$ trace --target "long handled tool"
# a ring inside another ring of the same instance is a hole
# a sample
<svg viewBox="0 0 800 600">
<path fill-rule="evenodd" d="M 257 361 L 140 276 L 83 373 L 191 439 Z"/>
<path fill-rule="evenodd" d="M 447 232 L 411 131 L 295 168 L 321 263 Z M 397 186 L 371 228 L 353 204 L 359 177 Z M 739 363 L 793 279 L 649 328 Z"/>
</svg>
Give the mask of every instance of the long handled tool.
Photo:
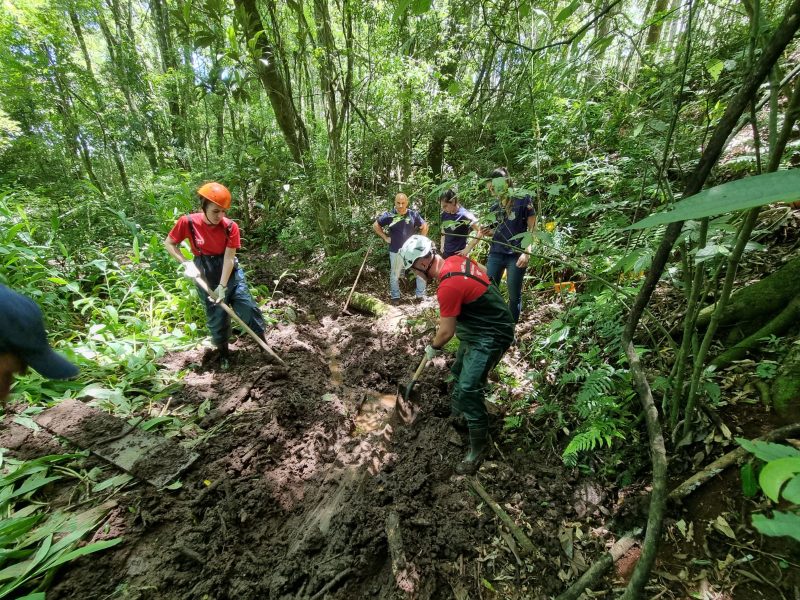
<svg viewBox="0 0 800 600">
<path fill-rule="evenodd" d="M 233 320 L 245 330 L 259 345 L 263 349 L 281 365 L 287 366 L 283 360 L 267 345 L 265 341 L 261 338 L 236 314 L 234 310 L 223 301 L 216 302 L 227 314 L 228 313 Z M 194 279 L 197 283 L 212 300 L 216 301 L 216 297 L 210 289 L 208 285 L 200 275 Z"/>
<path fill-rule="evenodd" d="M 365 255 L 360 268 L 358 272 L 357 276 L 352 287 L 342 310 L 342 314 L 348 314 L 347 309 L 350 301 L 365 265 L 372 248 L 372 245 L 370 245 Z"/>
<path fill-rule="evenodd" d="M 396 403 L 399 415 L 405 423 L 412 423 L 416 417 L 417 411 L 412 396 L 413 391 L 416 384 L 429 361 L 428 357 L 424 355 L 410 382 L 404 387 L 398 384 Z"/>
</svg>

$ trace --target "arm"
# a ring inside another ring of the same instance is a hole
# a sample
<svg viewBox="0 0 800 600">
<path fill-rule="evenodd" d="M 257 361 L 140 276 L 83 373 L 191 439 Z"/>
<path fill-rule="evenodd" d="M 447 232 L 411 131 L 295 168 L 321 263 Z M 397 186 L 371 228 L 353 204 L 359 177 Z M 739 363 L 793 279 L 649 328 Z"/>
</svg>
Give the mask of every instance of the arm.
<svg viewBox="0 0 800 600">
<path fill-rule="evenodd" d="M 463 256 L 468 256 L 477 244 L 483 237 L 483 231 L 480 226 L 478 221 L 474 221 L 470 226 L 471 230 L 474 232 L 475 236 L 469 236 L 469 241 L 467 245 L 459 254 Z"/>
<path fill-rule="evenodd" d="M 427 222 L 423 220 L 419 227 L 420 233 L 425 236 L 427 236 L 428 232 L 429 226 Z"/>
<path fill-rule="evenodd" d="M 235 262 L 235 258 L 237 249 L 235 248 L 227 247 L 224 254 L 222 272 L 220 280 L 220 285 L 227 287 Z"/>
<path fill-rule="evenodd" d="M 523 253 L 519 257 L 516 263 L 517 267 L 522 268 L 528 267 L 527 266 L 530 258 L 529 254 Z M 532 215 L 527 218 L 527 231 L 531 233 L 535 232 L 536 224 L 536 215 Z M 533 244 L 532 242 L 525 248 L 525 252 L 531 252 L 533 248 Z"/>
<path fill-rule="evenodd" d="M 456 327 L 456 317 L 440 317 L 437 331 L 431 344 L 435 350 L 439 350 L 455 335 Z"/>
<path fill-rule="evenodd" d="M 377 221 L 373 221 L 373 229 L 378 236 L 385 242 L 390 243 L 390 236 L 386 235 L 383 229 Z"/>
<path fill-rule="evenodd" d="M 179 247 L 179 244 L 174 242 L 168 234 L 164 241 L 164 246 L 167 251 L 177 262 L 181 264 L 187 261 L 183 255 Z"/>
</svg>

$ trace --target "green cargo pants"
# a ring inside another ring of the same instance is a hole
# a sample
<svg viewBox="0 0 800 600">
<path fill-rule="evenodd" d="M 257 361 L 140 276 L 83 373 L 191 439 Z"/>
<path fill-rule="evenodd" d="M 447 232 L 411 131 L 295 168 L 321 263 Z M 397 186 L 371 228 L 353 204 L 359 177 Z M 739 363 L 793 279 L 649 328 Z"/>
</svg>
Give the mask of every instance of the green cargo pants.
<svg viewBox="0 0 800 600">
<path fill-rule="evenodd" d="M 463 414 L 470 429 L 484 428 L 488 427 L 488 414 L 485 404 L 485 391 L 489 373 L 498 363 L 509 346 L 510 342 L 499 342 L 490 338 L 482 338 L 476 341 L 468 341 L 461 339 L 455 361 L 451 369 L 456 381 L 452 394 L 451 406 L 455 415 Z"/>
</svg>

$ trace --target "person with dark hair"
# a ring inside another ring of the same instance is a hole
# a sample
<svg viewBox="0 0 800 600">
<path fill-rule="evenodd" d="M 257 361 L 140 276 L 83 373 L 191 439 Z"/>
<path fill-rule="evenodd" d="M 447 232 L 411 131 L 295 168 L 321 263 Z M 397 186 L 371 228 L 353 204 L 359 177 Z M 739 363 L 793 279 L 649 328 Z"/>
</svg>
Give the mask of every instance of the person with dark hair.
<svg viewBox="0 0 800 600">
<path fill-rule="evenodd" d="M 440 243 L 443 258 L 448 258 L 453 255 L 468 256 L 481 237 L 481 230 L 477 219 L 474 214 L 461 205 L 455 192 L 451 189 L 446 189 L 439 197 L 441 208 L 441 236 Z M 468 240 L 469 234 L 472 229 L 476 235 Z"/>
<path fill-rule="evenodd" d="M 468 257 L 456 255 L 446 259 L 438 255 L 431 241 L 424 236 L 414 235 L 407 240 L 399 252 L 405 268 L 413 270 L 427 280 L 434 279 L 439 281 L 437 292 L 440 314 L 437 330 L 432 340 L 425 350 L 426 357 L 431 360 L 454 335 L 458 336 L 459 346 L 451 371 L 456 380 L 452 391 L 451 408 L 454 418 L 465 420 L 469 431 L 470 450 L 455 469 L 458 474 L 475 474 L 489 449 L 488 413 L 485 403 L 485 392 L 489 373 L 498 363 L 512 342 L 514 335 L 514 322 L 507 303 L 481 266 Z"/>
<path fill-rule="evenodd" d="M 230 316 L 217 304 L 223 300 L 260 338 L 265 339 L 266 326 L 262 313 L 250 294 L 243 271 L 239 266 L 236 252 L 241 246 L 239 226 L 225 215 L 231 204 L 231 194 L 226 187 L 216 182 L 203 184 L 197 191 L 201 212 L 181 216 L 165 239 L 165 247 L 169 254 L 180 263 L 184 276 L 195 281 L 202 276 L 213 291 L 213 299 L 196 283 L 198 293 L 204 305 L 212 341 L 219 351 L 220 365 L 224 371 L 230 367 L 230 353 L 228 343 L 231 332 Z M 179 245 L 188 238 L 194 259 L 190 261 L 183 256 Z"/>
<path fill-rule="evenodd" d="M 0 402 L 8 397 L 14 374 L 24 374 L 29 366 L 45 377 L 58 380 L 74 378 L 78 373 L 78 367 L 54 351 L 49 344 L 40 308 L 33 300 L 14 291 L 0 284 L 0 312 L 3 316 L 0 326 Z"/>
<path fill-rule="evenodd" d="M 407 195 L 399 192 L 395 197 L 393 210 L 385 212 L 378 216 L 373 223 L 373 229 L 379 237 L 389 244 L 390 272 L 389 276 L 391 301 L 393 305 L 399 304 L 401 294 L 399 284 L 399 280 L 403 271 L 402 262 L 397 253 L 405 241 L 418 230 L 425 236 L 428 230 L 428 224 L 417 211 L 409 209 L 409 201 Z M 416 298 L 419 302 L 425 298 L 426 282 L 418 276 L 416 282 Z M 385 233 L 384 228 L 388 228 L 389 234 Z"/>
<path fill-rule="evenodd" d="M 487 186 L 488 192 L 498 200 L 491 209 L 495 216 L 494 226 L 483 229 L 484 235 L 492 237 L 487 263 L 487 272 L 492 281 L 499 286 L 503 273 L 507 272 L 507 284 L 509 300 L 509 306 L 515 322 L 518 322 L 522 306 L 522 286 L 529 259 L 529 255 L 522 251 L 522 234 L 535 231 L 536 215 L 531 197 L 527 195 L 521 196 L 514 195 L 511 181 L 507 169 L 500 167 L 491 172 Z M 532 249 L 528 246 L 524 249 L 528 252 Z"/>
</svg>

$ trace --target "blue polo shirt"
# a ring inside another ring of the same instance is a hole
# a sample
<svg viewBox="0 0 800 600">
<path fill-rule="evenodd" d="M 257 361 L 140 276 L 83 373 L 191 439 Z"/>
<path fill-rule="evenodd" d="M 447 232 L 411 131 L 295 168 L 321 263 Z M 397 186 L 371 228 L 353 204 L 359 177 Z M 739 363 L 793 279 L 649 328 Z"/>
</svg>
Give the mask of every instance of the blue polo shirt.
<svg viewBox="0 0 800 600">
<path fill-rule="evenodd" d="M 382 213 L 375 221 L 381 226 L 389 228 L 390 243 L 389 248 L 390 252 L 397 253 L 407 239 L 414 234 L 417 229 L 422 226 L 425 222 L 419 213 L 411 209 L 407 210 L 406 214 L 402 216 L 397 213 L 396 209 Z"/>
<path fill-rule="evenodd" d="M 495 230 L 490 248 L 490 253 L 510 255 L 520 254 L 520 252 L 501 244 L 509 244 L 517 248 L 521 248 L 521 239 L 511 239 L 515 236 L 527 231 L 527 219 L 536 214 L 531 197 L 527 195 L 523 197 L 516 197 L 512 199 L 511 210 L 507 212 L 496 202 L 490 209 L 496 218 Z"/>
<path fill-rule="evenodd" d="M 441 217 L 442 224 L 441 231 L 444 236 L 443 254 L 448 255 L 454 254 L 465 248 L 467 243 L 467 236 L 470 231 L 471 225 L 477 221 L 473 213 L 463 207 L 459 206 L 456 213 L 452 213 L 442 212 Z"/>
</svg>

